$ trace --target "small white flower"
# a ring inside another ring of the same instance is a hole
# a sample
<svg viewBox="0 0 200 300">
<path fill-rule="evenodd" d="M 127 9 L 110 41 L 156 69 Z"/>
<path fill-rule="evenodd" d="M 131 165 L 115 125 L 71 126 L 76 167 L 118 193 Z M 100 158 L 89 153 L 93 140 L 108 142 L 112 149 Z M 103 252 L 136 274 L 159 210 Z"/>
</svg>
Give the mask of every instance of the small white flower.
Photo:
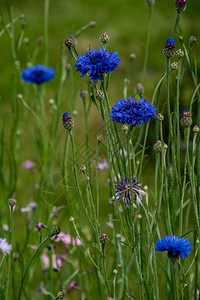
<svg viewBox="0 0 200 300">
<path fill-rule="evenodd" d="M 7 239 L 0 238 L 0 249 L 5 256 L 6 253 L 10 254 L 11 248 L 12 250 L 12 245 L 8 244 L 6 240 Z"/>
</svg>

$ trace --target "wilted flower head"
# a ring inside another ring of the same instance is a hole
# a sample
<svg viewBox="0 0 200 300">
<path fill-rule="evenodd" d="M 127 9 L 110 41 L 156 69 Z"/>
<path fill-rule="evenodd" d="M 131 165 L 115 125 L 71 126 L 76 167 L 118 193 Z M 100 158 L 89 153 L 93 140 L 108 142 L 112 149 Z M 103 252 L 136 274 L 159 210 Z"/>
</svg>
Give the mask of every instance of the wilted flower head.
<svg viewBox="0 0 200 300">
<path fill-rule="evenodd" d="M 167 41 L 164 49 L 163 50 L 163 54 L 168 58 L 174 56 L 175 52 L 175 40 L 173 39 L 167 39 Z"/>
<path fill-rule="evenodd" d="M 26 160 L 26 161 L 22 163 L 22 168 L 29 170 L 31 170 L 35 167 L 35 163 L 30 160 Z"/>
<path fill-rule="evenodd" d="M 118 67 L 121 60 L 119 59 L 118 54 L 117 52 L 113 53 L 109 53 L 108 51 L 104 51 L 103 48 L 99 48 L 101 49 L 97 51 L 95 50 L 91 50 L 85 55 L 80 55 L 75 65 L 77 69 L 76 71 L 82 73 L 82 77 L 86 75 L 89 71 L 89 77 L 92 81 L 97 82 L 97 80 L 103 81 L 102 76 L 102 75 L 106 73 L 106 74 L 113 71 Z"/>
<path fill-rule="evenodd" d="M 120 182 L 120 184 L 118 184 L 116 189 L 115 190 L 115 196 L 112 197 L 111 200 L 115 200 L 116 199 L 123 202 L 126 206 L 127 208 L 129 205 L 130 200 L 131 202 L 131 194 L 130 179 L 128 178 L 122 178 Z M 133 203 L 133 206 L 136 207 L 141 204 L 142 197 L 147 195 L 144 191 L 139 188 L 139 186 L 141 186 L 133 177 L 132 180 L 132 189 L 133 197 L 135 197 L 135 199 L 136 203 Z"/>
<path fill-rule="evenodd" d="M 138 103 L 136 100 L 130 97 L 127 100 L 123 99 L 119 100 L 116 105 L 112 107 L 112 111 L 110 115 L 111 118 L 112 116 L 112 121 L 115 122 L 123 124 L 129 124 L 134 126 L 138 125 L 140 128 L 141 124 L 139 123 L 146 123 L 150 121 L 150 119 L 155 118 L 157 109 L 151 103 L 146 100 L 141 99 Z"/>
<path fill-rule="evenodd" d="M 26 69 L 22 70 L 22 75 L 21 77 L 25 82 L 30 83 L 41 84 L 45 82 L 49 82 L 55 75 L 55 70 L 54 72 L 53 68 L 46 68 L 42 65 L 38 65 L 36 66 L 32 66 Z"/>
<path fill-rule="evenodd" d="M 5 240 L 7 239 L 0 238 L 0 249 L 4 255 L 6 254 L 10 254 L 11 248 L 12 250 L 12 245 L 8 244 L 9 243 Z"/>
<path fill-rule="evenodd" d="M 179 257 L 184 259 L 188 256 L 187 255 L 191 253 L 192 246 L 190 246 L 191 244 L 188 239 L 180 238 L 172 235 L 170 236 L 166 236 L 160 240 L 158 239 L 157 243 L 155 246 L 155 251 L 159 252 L 163 252 L 167 251 L 169 259 L 172 259 L 173 261 L 179 259 Z"/>
</svg>

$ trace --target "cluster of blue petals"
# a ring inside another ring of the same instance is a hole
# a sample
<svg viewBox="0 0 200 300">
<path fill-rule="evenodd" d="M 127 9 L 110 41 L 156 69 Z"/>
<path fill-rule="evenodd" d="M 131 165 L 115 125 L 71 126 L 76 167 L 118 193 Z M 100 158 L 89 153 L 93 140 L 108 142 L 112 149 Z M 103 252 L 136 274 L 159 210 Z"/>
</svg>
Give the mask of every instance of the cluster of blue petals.
<svg viewBox="0 0 200 300">
<path fill-rule="evenodd" d="M 168 251 L 168 257 L 172 259 L 178 259 L 179 257 L 184 259 L 188 256 L 187 255 L 191 253 L 192 246 L 190 246 L 191 244 L 188 239 L 180 238 L 170 235 L 172 236 L 165 236 L 162 240 L 158 240 L 156 245 L 155 246 L 155 251 L 161 252 Z"/>
<path fill-rule="evenodd" d="M 166 45 L 175 46 L 175 39 L 172 39 L 168 38 L 166 44 Z"/>
<path fill-rule="evenodd" d="M 92 81 L 97 82 L 98 78 L 101 82 L 102 80 L 102 76 L 104 73 L 108 73 L 113 71 L 118 67 L 121 60 L 118 56 L 118 52 L 112 53 L 107 52 L 109 51 L 104 51 L 101 47 L 99 51 L 94 50 L 90 50 L 86 55 L 80 55 L 75 65 L 77 69 L 76 71 L 82 73 L 82 77 L 86 75 L 89 71 L 89 77 Z"/>
<path fill-rule="evenodd" d="M 155 118 L 157 109 L 150 103 L 146 100 L 141 99 L 138 103 L 136 100 L 130 97 L 127 100 L 123 99 L 119 100 L 116 105 L 112 107 L 112 112 L 110 113 L 110 117 L 112 117 L 112 121 L 115 122 L 123 124 L 129 124 L 134 126 L 138 125 L 140 128 L 141 124 L 139 123 L 146 123 L 150 121 L 150 119 Z"/>
<path fill-rule="evenodd" d="M 47 68 L 42 65 L 38 65 L 36 66 L 32 66 L 26 69 L 22 70 L 22 74 L 21 78 L 26 82 L 29 83 L 33 83 L 38 84 L 38 85 L 43 83 L 48 82 L 55 76 L 55 72 L 53 68 Z"/>
</svg>

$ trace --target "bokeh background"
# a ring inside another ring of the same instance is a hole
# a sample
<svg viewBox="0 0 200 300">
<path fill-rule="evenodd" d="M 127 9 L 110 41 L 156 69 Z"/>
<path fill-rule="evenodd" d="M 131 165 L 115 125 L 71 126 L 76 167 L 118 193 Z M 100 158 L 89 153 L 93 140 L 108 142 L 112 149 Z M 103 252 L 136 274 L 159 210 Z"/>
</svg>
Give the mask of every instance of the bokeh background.
<svg viewBox="0 0 200 300">
<path fill-rule="evenodd" d="M 92 21 L 96 21 L 96 27 L 88 29 L 78 39 L 77 50 L 79 54 L 84 54 L 89 48 L 98 49 L 102 46 L 99 37 L 103 32 L 107 32 L 110 37 L 109 47 L 112 52 L 117 51 L 121 60 L 120 67 L 112 75 L 109 90 L 109 97 L 112 104 L 123 97 L 124 82 L 130 65 L 130 54 L 134 53 L 137 57 L 132 62 L 128 87 L 128 95 L 134 96 L 136 84 L 141 81 L 144 59 L 148 22 L 148 8 L 144 0 L 113 0 L 108 1 L 86 0 L 50 0 L 49 15 L 49 57 L 48 66 L 53 67 L 58 75 L 61 64 L 61 52 L 66 50 L 66 62 L 70 63 L 73 69 L 73 62 L 64 45 L 64 39 L 73 34 L 81 27 Z M 144 79 L 145 97 L 150 101 L 157 83 L 162 76 L 165 59 L 162 53 L 166 41 L 171 35 L 175 20 L 174 0 L 156 0 L 153 9 L 153 15 L 147 71 Z M 13 1 L 1 0 L 1 8 L 4 22 L 9 24 L 9 7 L 14 4 L 14 16 L 25 15 L 24 19 L 17 22 L 15 35 L 16 41 L 21 30 L 21 26 L 24 26 L 24 33 L 22 45 L 16 60 L 22 68 L 26 68 L 29 62 L 29 57 L 34 51 L 39 37 L 44 36 L 44 1 L 38 0 L 17 0 Z M 37 168 L 38 155 L 34 145 L 31 118 L 26 123 L 26 129 L 23 133 L 21 150 L 18 161 L 18 182 L 16 194 L 19 208 L 26 205 L 32 198 L 44 199 L 45 197 L 35 193 L 34 185 L 39 182 L 39 172 Z M 4 34 L 1 38 L 1 51 L 0 68 L 1 72 L 0 89 L 0 100 L 1 122 L 5 129 L 5 139 L 9 142 L 11 112 L 10 103 L 12 80 L 12 49 L 9 38 Z M 63 112 L 69 111 L 69 101 L 74 101 L 74 107 L 77 111 L 76 124 L 74 131 L 78 150 L 84 147 L 84 122 L 82 102 L 79 95 L 80 89 L 88 87 L 86 79 L 80 79 L 80 75 L 73 70 L 74 76 L 74 92 L 72 98 L 71 87 L 66 83 L 62 95 L 62 106 L 61 121 Z M 180 48 L 179 35 L 183 36 L 186 46 L 191 35 L 197 36 L 197 49 L 199 53 L 199 45 L 198 41 L 200 24 L 199 14 L 200 10 L 200 0 L 187 0 L 187 10 L 181 14 L 180 26 L 175 37 L 176 49 Z M 104 189 L 100 193 L 102 200 L 101 205 L 102 227 L 108 229 L 104 223 L 105 214 L 109 213 L 108 199 L 109 195 L 109 189 L 105 181 L 109 177 L 105 170 L 101 172 L 100 177 L 102 187 L 104 181 Z M 194 89 L 193 83 L 189 76 L 189 72 L 186 67 L 183 88 L 181 92 L 181 109 L 187 109 Z M 52 203 L 58 197 L 57 206 L 65 204 L 64 188 L 59 183 L 60 178 L 57 172 L 57 161 L 54 165 L 51 178 L 46 181 L 53 179 L 56 189 L 52 189 L 53 196 Z M 103 125 L 96 111 L 92 109 L 89 119 L 90 145 L 96 144 L 96 136 L 99 130 Z M 59 77 L 57 75 L 47 87 L 46 104 L 46 113 L 50 110 L 48 100 L 56 97 L 56 92 L 59 82 Z M 144 183 L 151 187 L 153 168 L 151 162 L 155 156 L 152 156 L 142 178 Z M 31 173 L 21 168 L 22 163 L 29 158 L 36 163 L 36 169 Z M 41 43 L 40 49 L 34 64 L 44 64 L 45 43 Z M 62 122 L 59 124 L 59 152 L 63 153 L 65 134 L 62 127 Z M 61 213 L 63 223 L 70 211 L 66 208 Z M 17 93 L 23 93 L 20 76 L 17 85 Z M 155 143 L 154 134 L 151 133 L 148 143 L 150 147 Z M 161 93 L 161 103 L 165 102 L 165 91 L 163 86 Z M 84 163 L 84 158 L 79 154 L 79 163 Z M 4 164 L 5 172 L 8 172 L 8 165 Z M 72 186 L 72 197 L 76 197 L 73 193 L 73 183 Z M 24 224 L 20 218 L 18 224 Z M 102 158 L 105 153 L 102 149 Z M 31 86 L 30 91 L 34 92 Z"/>
</svg>

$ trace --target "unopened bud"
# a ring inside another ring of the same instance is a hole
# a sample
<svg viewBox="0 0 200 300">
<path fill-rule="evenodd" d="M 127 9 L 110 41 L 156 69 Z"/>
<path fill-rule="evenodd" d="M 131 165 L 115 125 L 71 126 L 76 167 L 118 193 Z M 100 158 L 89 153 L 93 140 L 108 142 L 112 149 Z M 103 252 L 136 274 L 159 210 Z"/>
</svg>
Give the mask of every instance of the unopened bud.
<svg viewBox="0 0 200 300">
<path fill-rule="evenodd" d="M 101 43 L 102 42 L 104 44 L 108 43 L 108 42 L 110 38 L 106 32 L 104 33 L 100 36 Z"/>
<path fill-rule="evenodd" d="M 64 292 L 60 291 L 61 292 L 58 292 L 56 300 L 57 299 L 64 299 Z"/>
<path fill-rule="evenodd" d="M 70 223 L 71 222 L 75 221 L 74 220 L 74 219 L 71 215 L 69 218 Z"/>
<path fill-rule="evenodd" d="M 104 93 L 100 90 L 96 90 L 95 95 L 96 99 L 100 101 L 104 98 Z"/>
<path fill-rule="evenodd" d="M 189 43 L 190 47 L 194 46 L 192 45 L 196 43 L 197 37 L 195 36 L 190 36 L 189 41 Z"/>
<path fill-rule="evenodd" d="M 180 59 L 184 57 L 184 51 L 182 49 L 178 49 L 176 52 L 176 56 Z"/>
<path fill-rule="evenodd" d="M 103 141 L 103 137 L 104 136 L 101 135 L 97 136 L 97 140 L 98 142 L 102 142 Z"/>
<path fill-rule="evenodd" d="M 173 62 L 171 65 L 171 70 L 176 70 L 180 67 L 179 66 L 178 62 Z"/>
<path fill-rule="evenodd" d="M 124 131 L 124 133 L 127 133 L 129 129 L 127 125 L 125 124 L 123 124 L 122 127 L 122 131 Z"/>
<path fill-rule="evenodd" d="M 72 119 L 68 113 L 67 112 L 63 114 L 63 127 L 68 130 L 70 130 L 74 127 L 74 123 Z"/>
<path fill-rule="evenodd" d="M 192 119 L 190 114 L 189 111 L 184 111 L 182 114 L 182 116 L 180 122 L 183 127 L 187 127 L 191 126 L 192 123 Z"/>
<path fill-rule="evenodd" d="M 136 86 L 136 93 L 140 95 L 141 97 L 144 93 L 144 86 L 140 83 L 139 82 Z"/>
<path fill-rule="evenodd" d="M 60 227 L 56 226 L 55 228 L 54 226 L 51 232 L 50 235 L 52 237 L 56 235 L 59 235 L 61 231 Z"/>
<path fill-rule="evenodd" d="M 101 235 L 99 239 L 101 244 L 104 245 L 109 241 L 109 236 L 108 238 L 107 233 L 106 235 L 105 233 Z"/>
<path fill-rule="evenodd" d="M 136 54 L 132 53 L 130 55 L 130 60 L 132 60 L 136 58 Z"/>
<path fill-rule="evenodd" d="M 11 198 L 9 200 L 8 198 L 8 203 L 10 207 L 14 207 L 15 206 L 17 201 L 15 200 L 17 199 Z"/>
<path fill-rule="evenodd" d="M 193 132 L 196 133 L 198 133 L 200 129 L 199 128 L 196 124 L 193 128 Z"/>
<path fill-rule="evenodd" d="M 165 56 L 168 58 L 172 57 L 173 55 L 174 57 L 175 51 L 175 43 L 174 39 L 167 39 L 167 41 L 164 49 L 163 50 L 164 57 Z"/>
<path fill-rule="evenodd" d="M 19 253 L 18 252 L 14 252 L 13 254 L 13 258 L 14 262 L 19 258 Z"/>
<path fill-rule="evenodd" d="M 186 0 L 176 0 L 175 5 L 175 9 L 179 12 L 183 11 L 184 9 L 185 11 L 186 4 Z"/>
<path fill-rule="evenodd" d="M 86 166 L 84 165 L 80 165 L 80 169 L 82 172 L 86 171 Z"/>
<path fill-rule="evenodd" d="M 154 0 L 145 0 L 145 1 L 148 6 L 152 6 L 155 2 Z"/>
<path fill-rule="evenodd" d="M 89 24 L 91 28 L 97 27 L 96 26 L 96 22 L 95 21 L 91 21 Z"/>
<path fill-rule="evenodd" d="M 162 122 L 164 120 L 164 116 L 160 113 L 158 113 L 155 118 L 156 118 L 157 121 Z"/>
<path fill-rule="evenodd" d="M 87 91 L 85 89 L 81 89 L 79 93 L 79 94 L 82 99 L 86 99 L 85 98 L 87 95 Z"/>
<path fill-rule="evenodd" d="M 113 273 L 116 274 L 117 274 L 118 270 L 117 272 L 117 269 L 113 269 Z"/>
<path fill-rule="evenodd" d="M 158 152 L 162 152 L 162 143 L 159 139 L 154 145 L 153 147 L 154 151 Z"/>
</svg>

